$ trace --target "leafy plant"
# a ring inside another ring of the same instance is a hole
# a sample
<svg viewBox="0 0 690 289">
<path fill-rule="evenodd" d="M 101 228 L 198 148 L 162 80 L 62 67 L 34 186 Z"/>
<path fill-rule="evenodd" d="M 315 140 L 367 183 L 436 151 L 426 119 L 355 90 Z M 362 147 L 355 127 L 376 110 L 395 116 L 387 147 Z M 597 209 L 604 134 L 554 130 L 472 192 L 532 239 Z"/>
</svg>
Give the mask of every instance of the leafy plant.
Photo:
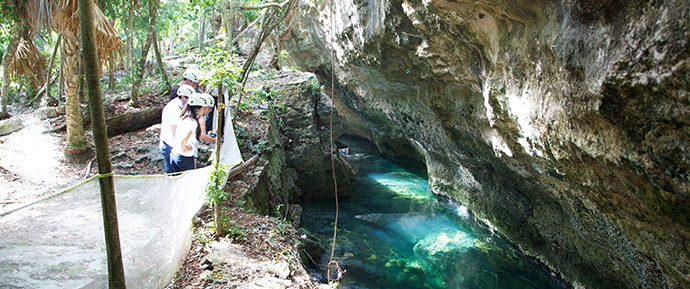
<svg viewBox="0 0 690 289">
<path fill-rule="evenodd" d="M 245 239 L 247 234 L 240 225 L 239 225 L 234 221 L 229 219 L 227 215 L 222 215 L 220 221 L 220 226 L 222 227 L 222 231 L 225 232 L 229 236 L 236 239 Z"/>
<path fill-rule="evenodd" d="M 318 80 L 315 78 L 310 78 L 309 80 L 309 84 L 312 91 L 312 93 L 316 94 L 317 93 L 320 91 L 320 86 Z"/>
<path fill-rule="evenodd" d="M 220 83 L 234 95 L 239 89 L 239 84 L 238 82 L 240 73 L 242 70 L 239 65 L 240 60 L 236 58 L 232 51 L 228 51 L 218 44 L 214 45 L 214 46 L 207 48 L 204 54 L 200 57 L 201 65 L 206 73 L 201 76 L 201 80 L 209 87 L 217 87 Z"/>
<path fill-rule="evenodd" d="M 207 182 L 205 190 L 209 201 L 209 205 L 214 209 L 214 220 L 215 224 L 222 224 L 222 217 L 220 209 L 222 202 L 228 199 L 229 193 L 224 190 L 225 182 L 227 175 L 226 169 L 231 165 L 218 166 L 216 159 L 215 168 L 211 172 L 209 176 L 209 181 Z M 223 235 L 223 226 L 216 226 L 216 236 L 219 237 Z"/>
</svg>

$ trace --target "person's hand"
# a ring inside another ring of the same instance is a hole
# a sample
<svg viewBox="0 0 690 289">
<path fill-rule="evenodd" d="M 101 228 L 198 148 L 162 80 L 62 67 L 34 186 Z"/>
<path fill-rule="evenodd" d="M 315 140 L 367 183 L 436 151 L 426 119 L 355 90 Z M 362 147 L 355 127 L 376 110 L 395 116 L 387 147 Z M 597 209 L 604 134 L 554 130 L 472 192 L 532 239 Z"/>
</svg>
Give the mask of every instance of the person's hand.
<svg viewBox="0 0 690 289">
<path fill-rule="evenodd" d="M 182 147 L 182 151 L 185 152 L 190 151 L 194 148 L 190 145 L 185 145 Z"/>
</svg>

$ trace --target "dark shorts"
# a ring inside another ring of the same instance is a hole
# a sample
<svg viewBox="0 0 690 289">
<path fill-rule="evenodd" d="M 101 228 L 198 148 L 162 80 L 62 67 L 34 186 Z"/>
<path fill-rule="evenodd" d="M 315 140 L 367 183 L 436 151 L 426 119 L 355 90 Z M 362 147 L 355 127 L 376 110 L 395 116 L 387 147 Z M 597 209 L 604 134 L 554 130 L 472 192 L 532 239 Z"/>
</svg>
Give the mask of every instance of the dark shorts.
<svg viewBox="0 0 690 289">
<path fill-rule="evenodd" d="M 189 170 L 195 169 L 194 162 L 195 157 L 189 157 L 175 154 L 171 154 L 171 161 L 173 172 L 181 172 Z"/>
</svg>

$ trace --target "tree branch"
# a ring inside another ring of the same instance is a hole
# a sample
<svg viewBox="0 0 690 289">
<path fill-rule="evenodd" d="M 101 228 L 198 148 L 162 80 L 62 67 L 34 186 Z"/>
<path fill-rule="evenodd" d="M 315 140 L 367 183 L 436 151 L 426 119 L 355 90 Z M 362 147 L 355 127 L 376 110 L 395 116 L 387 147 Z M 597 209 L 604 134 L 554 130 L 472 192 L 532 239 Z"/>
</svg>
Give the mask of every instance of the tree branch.
<svg viewBox="0 0 690 289">
<path fill-rule="evenodd" d="M 243 6 L 239 9 L 244 10 L 259 10 L 271 7 L 282 9 L 290 0 L 285 0 L 284 2 L 280 3 L 267 3 L 262 5 L 256 6 Z"/>
</svg>

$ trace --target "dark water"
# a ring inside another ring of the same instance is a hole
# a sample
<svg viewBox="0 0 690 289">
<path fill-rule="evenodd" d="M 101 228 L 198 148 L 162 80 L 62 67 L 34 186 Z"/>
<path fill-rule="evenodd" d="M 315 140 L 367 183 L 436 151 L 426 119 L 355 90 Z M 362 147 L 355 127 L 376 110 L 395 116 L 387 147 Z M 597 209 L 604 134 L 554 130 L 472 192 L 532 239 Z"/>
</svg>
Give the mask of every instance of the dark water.
<svg viewBox="0 0 690 289">
<path fill-rule="evenodd" d="M 366 148 L 350 141 L 350 155 L 346 157 L 355 171 L 352 196 L 341 198 L 334 260 L 346 271 L 339 285 L 348 288 L 394 288 L 398 289 L 419 288 L 563 288 L 550 274 L 534 262 L 522 255 L 497 236 L 475 222 L 464 208 L 433 196 L 430 191 L 423 166 L 400 165 L 368 153 Z M 326 251 L 317 261 L 320 269 L 324 271 L 329 260 L 335 213 L 335 199 L 307 201 L 303 203 L 302 226 L 314 233 L 321 239 Z"/>
</svg>

